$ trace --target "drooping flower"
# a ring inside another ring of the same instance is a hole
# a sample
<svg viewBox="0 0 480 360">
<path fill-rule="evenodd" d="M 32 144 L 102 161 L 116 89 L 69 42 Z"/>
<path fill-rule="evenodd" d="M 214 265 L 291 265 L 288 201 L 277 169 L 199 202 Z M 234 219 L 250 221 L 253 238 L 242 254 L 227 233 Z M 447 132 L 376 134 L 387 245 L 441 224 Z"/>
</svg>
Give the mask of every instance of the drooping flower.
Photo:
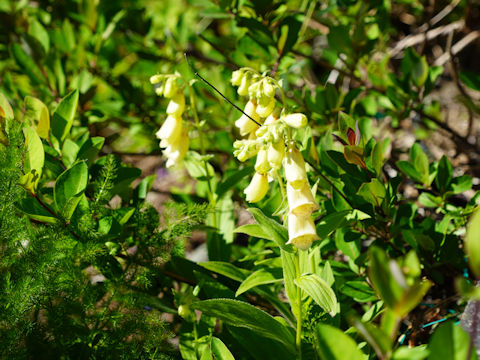
<svg viewBox="0 0 480 360">
<path fill-rule="evenodd" d="M 167 98 L 173 98 L 178 92 L 178 85 L 175 77 L 169 76 L 165 82 L 164 89 L 164 96 Z"/>
<path fill-rule="evenodd" d="M 260 118 L 256 112 L 256 105 L 253 101 L 249 101 L 246 105 L 244 110 L 244 114 L 235 122 L 235 126 L 239 129 L 241 137 L 247 135 L 257 130 L 259 127 L 258 123 L 260 122 Z M 249 115 L 252 119 L 245 115 L 245 114 Z M 254 119 L 257 123 L 251 120 Z"/>
<path fill-rule="evenodd" d="M 288 228 L 289 240 L 286 244 L 292 244 L 299 249 L 306 250 L 311 247 L 313 241 L 318 239 L 318 234 L 317 236 L 315 225 L 311 216 L 303 217 L 305 216 L 298 216 L 292 213 L 288 214 Z"/>
<path fill-rule="evenodd" d="M 290 212 L 298 216 L 309 217 L 315 210 L 319 209 L 319 207 L 315 200 L 309 185 L 306 181 L 301 189 L 297 189 L 293 188 L 288 182 L 287 185 L 287 196 Z"/>
<path fill-rule="evenodd" d="M 167 157 L 167 161 L 166 166 L 168 168 L 172 166 L 180 163 L 184 158 L 189 146 L 189 138 L 187 133 L 184 128 L 181 133 L 177 140 L 169 144 L 163 152 L 163 154 Z"/>
<path fill-rule="evenodd" d="M 277 170 L 281 168 L 283 159 L 285 154 L 285 144 L 282 138 L 277 142 L 272 142 L 269 146 L 267 152 L 267 158 L 270 165 L 273 169 Z"/>
<path fill-rule="evenodd" d="M 275 99 L 272 97 L 271 99 L 264 102 L 258 102 L 257 109 L 256 107 L 256 112 L 259 116 L 263 118 L 267 118 L 272 112 L 274 110 L 275 104 Z"/>
<path fill-rule="evenodd" d="M 267 150 L 263 148 L 257 153 L 257 157 L 255 165 L 255 171 L 261 174 L 266 174 L 271 168 L 270 163 L 269 165 L 268 159 Z"/>
<path fill-rule="evenodd" d="M 302 155 L 298 149 L 294 146 L 290 146 L 288 150 L 284 159 L 284 169 L 287 182 L 295 189 L 301 189 L 307 181 L 306 171 L 305 167 L 305 163 Z"/>
<path fill-rule="evenodd" d="M 244 191 L 246 197 L 246 201 L 253 203 L 258 202 L 262 200 L 266 194 L 268 190 L 268 176 L 264 174 L 260 174 L 256 172 L 253 177 L 248 187 Z"/>
<path fill-rule="evenodd" d="M 292 114 L 289 114 L 284 117 L 283 116 L 283 121 L 289 126 L 295 128 L 301 128 L 305 127 L 308 123 L 308 119 L 307 118 L 304 114 L 300 113 L 296 113 Z"/>
<path fill-rule="evenodd" d="M 177 117 L 181 116 L 185 108 L 185 98 L 182 92 L 177 92 L 171 99 L 167 107 L 166 111 L 168 115 L 176 116 Z"/>
<path fill-rule="evenodd" d="M 176 117 L 169 114 L 161 127 L 156 133 L 157 138 L 162 140 L 166 140 L 170 142 L 175 142 L 180 135 L 182 130 L 182 120 L 180 117 Z"/>
</svg>

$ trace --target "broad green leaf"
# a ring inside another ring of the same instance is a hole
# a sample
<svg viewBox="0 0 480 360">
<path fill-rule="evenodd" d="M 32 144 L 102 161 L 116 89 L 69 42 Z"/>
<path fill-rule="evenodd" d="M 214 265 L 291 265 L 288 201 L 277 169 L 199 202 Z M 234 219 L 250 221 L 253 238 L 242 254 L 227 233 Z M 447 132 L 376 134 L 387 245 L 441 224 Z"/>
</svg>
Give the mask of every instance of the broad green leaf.
<svg viewBox="0 0 480 360">
<path fill-rule="evenodd" d="M 430 352 L 428 358 L 430 360 L 435 360 L 439 359 L 446 360 L 476 360 L 477 358 L 475 348 L 472 352 L 470 359 L 467 359 L 467 355 L 469 350 L 470 340 L 469 334 L 460 326 L 456 325 L 451 321 L 447 322 L 447 323 L 440 325 L 431 338 L 427 348 Z"/>
<path fill-rule="evenodd" d="M 41 45 L 42 46 L 45 53 L 48 53 L 50 48 L 50 41 L 48 33 L 41 23 L 34 19 L 30 24 L 29 31 L 28 29 L 28 34 L 37 40 Z"/>
<path fill-rule="evenodd" d="M 31 219 L 45 223 L 50 223 L 52 224 L 57 222 L 57 219 L 47 210 L 32 196 L 27 196 L 27 197 L 16 203 L 16 207 L 31 218 Z"/>
<path fill-rule="evenodd" d="M 297 318 L 297 308 L 298 300 L 296 288 L 294 281 L 296 277 L 295 262 L 295 254 L 293 253 L 280 250 L 281 252 L 282 263 L 284 283 L 286 293 L 289 300 L 292 311 Z"/>
<path fill-rule="evenodd" d="M 413 66 L 411 75 L 411 79 L 415 85 L 419 88 L 423 86 L 426 80 L 427 80 L 429 67 L 426 59 L 425 56 L 420 57 L 418 60 Z"/>
<path fill-rule="evenodd" d="M 334 284 L 335 280 L 333 272 L 329 261 L 326 261 L 321 273 L 321 277 L 330 287 Z M 319 247 L 316 248 L 319 249 Z"/>
<path fill-rule="evenodd" d="M 469 266 L 473 273 L 477 278 L 480 278 L 480 212 L 478 209 L 473 215 L 470 220 L 467 229 L 465 239 L 465 252 L 468 258 Z"/>
<path fill-rule="evenodd" d="M 480 74 L 468 71 L 461 71 L 459 75 L 460 78 L 464 84 L 470 88 L 475 90 L 480 91 Z"/>
<path fill-rule="evenodd" d="M 453 171 L 452 166 L 450 162 L 444 154 L 438 163 L 437 174 L 435 178 L 435 183 L 437 187 L 442 194 L 447 190 L 452 180 L 453 175 Z"/>
<path fill-rule="evenodd" d="M 349 336 L 337 328 L 330 325 L 323 324 L 319 324 L 315 332 L 315 342 L 314 342 L 317 353 L 321 359 L 336 360 L 364 360 L 367 358 L 358 347 L 355 341 Z"/>
<path fill-rule="evenodd" d="M 412 164 L 406 161 L 397 161 L 396 164 L 400 171 L 402 172 L 413 180 L 419 183 L 422 183 L 422 175 L 416 170 Z"/>
<path fill-rule="evenodd" d="M 16 42 L 11 45 L 11 50 L 13 57 L 23 72 L 25 72 L 34 83 L 43 85 L 45 82 L 41 71 L 30 56 L 26 54 L 19 43 Z"/>
<path fill-rule="evenodd" d="M 216 337 L 212 337 L 211 342 L 211 348 L 212 352 L 216 359 L 221 360 L 235 360 L 234 357 L 230 351 L 227 347 L 220 339 Z"/>
<path fill-rule="evenodd" d="M 377 176 L 380 176 L 382 168 L 383 168 L 384 160 L 383 142 L 377 142 L 374 147 L 372 151 L 371 158 L 372 166 Z"/>
<path fill-rule="evenodd" d="M 376 353 L 379 359 L 389 359 L 391 354 L 392 348 L 393 346 L 391 338 L 381 329 L 376 326 L 372 323 L 368 323 L 360 321 L 359 319 L 355 319 L 353 324 L 358 331 L 363 337 L 372 347 Z"/>
<path fill-rule="evenodd" d="M 35 193 L 40 177 L 41 177 L 45 159 L 45 155 L 42 141 L 33 127 L 24 127 L 23 131 L 25 138 L 25 153 L 24 170 L 25 174 L 20 181 L 26 188 Z"/>
<path fill-rule="evenodd" d="M 30 96 L 26 96 L 24 101 L 25 111 L 24 117 L 24 121 L 29 121 L 32 125 L 36 124 L 36 129 L 37 133 L 41 138 L 48 139 L 50 128 L 50 117 L 49 112 L 47 106 L 43 102 L 36 98 Z"/>
<path fill-rule="evenodd" d="M 383 250 L 376 247 L 371 247 L 369 251 L 370 258 L 369 277 L 378 295 L 379 295 L 388 307 L 394 308 L 397 301 L 402 295 L 405 290 L 396 280 L 394 276 L 392 276 L 389 265 L 392 262 L 387 257 Z M 402 278 L 403 274 L 396 274 Z"/>
<path fill-rule="evenodd" d="M 470 190 L 472 187 L 472 177 L 467 175 L 463 175 L 463 176 L 456 177 L 452 180 L 451 187 L 454 194 L 459 194 L 466 191 Z"/>
<path fill-rule="evenodd" d="M 414 167 L 420 175 L 422 183 L 427 186 L 430 185 L 429 176 L 429 162 L 427 156 L 419 144 L 415 143 L 412 147 L 410 151 L 410 157 Z"/>
<path fill-rule="evenodd" d="M 94 137 L 88 139 L 80 148 L 78 152 L 77 158 L 80 160 L 86 160 L 88 167 L 92 164 L 99 152 L 103 146 L 105 138 L 101 137 Z"/>
<path fill-rule="evenodd" d="M 255 287 L 260 285 L 269 284 L 277 282 L 282 281 L 282 273 L 281 269 L 275 269 L 263 268 L 254 272 L 243 281 L 240 285 L 235 294 L 236 297 L 247 291 Z"/>
<path fill-rule="evenodd" d="M 59 148 L 61 143 L 64 141 L 70 130 L 73 123 L 74 118 L 77 107 L 79 95 L 78 91 L 74 90 L 62 99 L 57 108 L 53 114 L 52 118 L 51 127 L 53 137 L 56 139 Z"/>
<path fill-rule="evenodd" d="M 285 245 L 288 240 L 288 232 L 286 228 L 272 219 L 264 215 L 260 209 L 256 208 L 249 208 L 248 210 L 253 216 L 257 222 L 262 228 L 265 233 L 283 250 L 289 252 L 293 252 L 292 246 Z"/>
<path fill-rule="evenodd" d="M 364 281 L 360 281 L 355 280 L 351 281 L 347 281 L 340 290 L 340 292 L 352 298 L 357 302 L 362 303 L 376 300 L 377 298 L 373 289 Z"/>
<path fill-rule="evenodd" d="M 426 280 L 421 282 L 417 282 L 403 292 L 402 297 L 397 301 L 393 310 L 401 317 L 406 315 L 418 305 L 432 285 L 432 283 L 428 280 Z"/>
<path fill-rule="evenodd" d="M 339 228 L 343 227 L 347 222 L 347 217 L 351 212 L 351 210 L 344 210 L 346 211 L 333 212 L 327 215 L 320 219 L 320 220 L 316 225 L 317 234 L 321 240 L 327 237 L 334 231 Z"/>
<path fill-rule="evenodd" d="M 66 139 L 64 143 L 63 142 L 62 153 L 62 161 L 64 165 L 68 168 L 72 165 L 73 165 L 76 159 L 77 159 L 77 155 L 79 150 L 79 146 L 76 143 L 69 139 Z"/>
<path fill-rule="evenodd" d="M 327 312 L 333 317 L 337 312 L 337 300 L 335 294 L 332 289 L 325 280 L 322 279 L 319 275 L 315 274 L 307 274 L 301 276 L 295 280 L 295 284 L 307 293 L 323 310 Z"/>
<path fill-rule="evenodd" d="M 232 264 L 227 262 L 217 261 L 210 261 L 208 262 L 198 263 L 199 266 L 227 277 L 240 282 L 247 278 L 250 273 L 248 270 L 242 269 L 237 267 Z"/>
<path fill-rule="evenodd" d="M 247 224 L 239 227 L 234 230 L 235 233 L 241 233 L 246 234 L 250 236 L 256 237 L 273 241 L 274 240 L 267 235 L 259 224 Z"/>
<path fill-rule="evenodd" d="M 375 207 L 380 207 L 384 200 L 386 195 L 385 186 L 381 182 L 374 178 L 369 183 L 365 183 L 361 185 L 357 193 L 360 196 L 366 201 L 371 204 Z"/>
<path fill-rule="evenodd" d="M 12 109 L 7 99 L 4 94 L 0 92 L 0 118 L 12 119 L 14 118 L 14 114 Z"/>
<path fill-rule="evenodd" d="M 88 177 L 88 168 L 85 162 L 79 162 L 62 173 L 56 180 L 54 188 L 54 201 L 58 214 L 62 215 L 67 220 L 69 220 L 78 204 L 87 185 Z"/>
<path fill-rule="evenodd" d="M 394 351 L 392 358 L 392 360 L 422 360 L 428 357 L 430 351 L 427 349 L 427 345 L 422 345 L 411 348 L 407 346 L 401 346 Z"/>
<path fill-rule="evenodd" d="M 294 338 L 289 329 L 276 320 L 270 315 L 263 311 L 247 303 L 235 300 L 227 299 L 212 299 L 194 303 L 192 306 L 193 308 L 201 311 L 205 315 L 218 318 L 228 324 L 233 326 L 246 328 L 261 335 L 277 341 L 283 344 L 294 352 Z"/>
</svg>

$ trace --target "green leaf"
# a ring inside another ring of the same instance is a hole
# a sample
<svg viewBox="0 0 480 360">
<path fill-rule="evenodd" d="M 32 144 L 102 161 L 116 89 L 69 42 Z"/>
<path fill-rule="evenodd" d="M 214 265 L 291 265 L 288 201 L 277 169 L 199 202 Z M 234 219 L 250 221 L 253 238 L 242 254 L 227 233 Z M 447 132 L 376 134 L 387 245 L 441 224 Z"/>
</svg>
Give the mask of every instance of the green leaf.
<svg viewBox="0 0 480 360">
<path fill-rule="evenodd" d="M 42 206 L 39 203 L 34 197 L 29 196 L 16 203 L 16 207 L 30 218 L 34 220 L 39 221 L 45 223 L 49 223 L 53 224 L 57 222 L 57 219 L 48 211 Z"/>
<path fill-rule="evenodd" d="M 192 307 L 203 312 L 204 315 L 218 318 L 228 324 L 233 326 L 246 328 L 261 335 L 277 341 L 283 344 L 294 353 L 295 351 L 294 345 L 295 341 L 292 332 L 269 314 L 247 303 L 235 300 L 227 299 L 212 299 L 194 303 Z"/>
<path fill-rule="evenodd" d="M 480 278 L 480 212 L 478 209 L 473 215 L 470 220 L 467 229 L 465 239 L 465 252 L 468 258 L 469 266 L 473 273 L 477 278 Z"/>
<path fill-rule="evenodd" d="M 392 348 L 393 346 L 391 338 L 381 329 L 371 323 L 363 322 L 358 319 L 355 319 L 354 326 L 363 337 L 372 347 L 376 353 L 379 359 L 389 359 L 391 354 Z"/>
<path fill-rule="evenodd" d="M 285 244 L 288 240 L 288 232 L 286 228 L 275 221 L 264 215 L 260 209 L 256 208 L 249 208 L 248 210 L 253 216 L 257 222 L 262 228 L 265 233 L 283 250 L 289 252 L 294 252 L 293 247 Z"/>
<path fill-rule="evenodd" d="M 264 268 L 254 272 L 243 281 L 240 285 L 235 294 L 236 297 L 249 290 L 257 286 L 267 284 L 278 282 L 283 280 L 282 273 L 281 269 L 272 269 Z"/>
<path fill-rule="evenodd" d="M 61 214 L 67 220 L 69 220 L 78 204 L 87 185 L 88 177 L 88 168 L 85 162 L 79 162 L 62 173 L 56 180 L 54 188 L 54 201 L 58 214 Z"/>
<path fill-rule="evenodd" d="M 396 303 L 393 309 L 397 314 L 398 316 L 402 317 L 406 315 L 418 305 L 433 284 L 428 280 L 424 280 L 426 281 L 416 282 L 410 287 L 404 291 L 400 299 Z"/>
<path fill-rule="evenodd" d="M 227 347 L 220 339 L 216 337 L 212 337 L 211 342 L 211 348 L 212 352 L 216 359 L 221 360 L 235 360 L 234 357 L 230 351 Z"/>
<path fill-rule="evenodd" d="M 472 177 L 468 175 L 464 175 L 462 176 L 456 177 L 452 180 L 451 185 L 452 190 L 454 194 L 459 194 L 469 190 L 472 188 Z"/>
<path fill-rule="evenodd" d="M 253 167 L 246 167 L 237 171 L 236 171 L 225 179 L 225 180 L 219 183 L 216 191 L 219 198 L 221 198 L 227 191 L 231 189 L 237 184 L 244 178 L 252 173 L 253 169 Z"/>
<path fill-rule="evenodd" d="M 12 55 L 20 69 L 36 84 L 44 84 L 45 82 L 41 71 L 29 55 L 27 55 L 19 44 L 16 42 L 12 44 L 11 49 Z"/>
<path fill-rule="evenodd" d="M 454 322 L 449 321 L 438 328 L 434 333 L 428 345 L 428 349 L 430 353 L 428 357 L 429 360 L 435 360 L 439 359 L 446 360 L 466 360 L 469 349 L 470 341 L 470 336 L 462 327 L 454 324 Z M 474 349 L 469 360 L 473 360 L 477 359 L 476 352 Z"/>
<path fill-rule="evenodd" d="M 33 127 L 24 127 L 23 131 L 25 138 L 25 153 L 24 170 L 25 174 L 20 181 L 25 187 L 33 192 L 36 192 L 37 185 L 41 176 L 45 160 L 45 155 L 42 141 Z"/>
<path fill-rule="evenodd" d="M 0 92 L 0 118 L 12 119 L 14 118 L 14 114 L 12 109 L 7 99 L 4 94 Z"/>
<path fill-rule="evenodd" d="M 250 273 L 248 270 L 242 269 L 237 267 L 232 264 L 227 262 L 217 261 L 210 261 L 208 262 L 197 263 L 198 265 L 204 268 L 240 282 L 247 278 Z"/>
<path fill-rule="evenodd" d="M 369 277 L 378 295 L 380 296 L 387 306 L 393 309 L 397 301 L 403 293 L 404 289 L 391 274 L 389 266 L 390 261 L 382 250 L 376 247 L 371 247 L 369 251 L 370 258 Z M 402 273 L 397 275 L 403 277 Z"/>
<path fill-rule="evenodd" d="M 425 56 L 423 56 L 417 60 L 413 65 L 411 76 L 411 79 L 414 84 L 419 88 L 423 86 L 426 80 L 427 80 L 429 67 L 426 59 Z"/>
<path fill-rule="evenodd" d="M 325 280 L 316 274 L 307 274 L 301 276 L 295 280 L 295 284 L 307 293 L 323 310 L 327 312 L 333 317 L 337 312 L 337 300 L 335 294 L 332 289 Z"/>
<path fill-rule="evenodd" d="M 470 88 L 475 90 L 480 91 L 480 74 L 475 73 L 470 71 L 461 71 L 459 75 L 460 78 L 464 84 Z"/>
<path fill-rule="evenodd" d="M 64 143 L 63 142 L 62 155 L 62 161 L 67 168 L 74 164 L 75 160 L 77 159 L 77 155 L 79 150 L 79 146 L 76 143 L 69 139 L 66 139 Z"/>
<path fill-rule="evenodd" d="M 28 34 L 37 40 L 41 45 L 46 54 L 47 52 L 48 54 L 50 47 L 50 41 L 48 33 L 45 29 L 41 23 L 34 19 L 30 24 L 29 31 L 28 29 Z"/>
<path fill-rule="evenodd" d="M 444 154 L 438 163 L 437 172 L 435 179 L 436 186 L 442 194 L 447 190 L 451 182 L 453 175 L 453 170 L 451 164 Z"/>
<path fill-rule="evenodd" d="M 281 254 L 283 274 L 285 289 L 288 298 L 290 302 L 291 309 L 295 316 L 297 316 L 297 305 L 299 300 L 297 297 L 297 291 L 294 281 L 296 277 L 295 260 L 295 254 L 281 250 Z"/>
<path fill-rule="evenodd" d="M 430 185 L 429 176 L 429 162 L 427 156 L 419 144 L 415 143 L 412 147 L 410 151 L 410 155 L 411 161 L 414 167 L 421 177 L 421 182 L 426 186 Z"/>
<path fill-rule="evenodd" d="M 342 331 L 330 325 L 323 324 L 319 324 L 315 332 L 315 342 L 314 342 L 317 353 L 321 359 L 336 360 L 343 360 L 347 359 L 352 360 L 363 360 L 366 358 L 353 339 Z"/>
<path fill-rule="evenodd" d="M 392 360 L 422 360 L 426 358 L 429 354 L 429 350 L 427 349 L 427 345 L 422 345 L 411 348 L 407 346 L 401 346 L 395 350 L 394 354 L 393 352 Z"/>
<path fill-rule="evenodd" d="M 385 186 L 381 182 L 374 178 L 369 183 L 365 183 L 361 185 L 357 193 L 360 196 L 366 201 L 374 206 L 380 207 L 384 200 L 386 195 Z"/>
<path fill-rule="evenodd" d="M 85 160 L 88 166 L 92 164 L 99 152 L 103 146 L 105 138 L 101 137 L 94 137 L 88 139 L 80 148 L 78 152 L 77 158 L 80 160 Z"/>
<path fill-rule="evenodd" d="M 59 146 L 65 139 L 68 134 L 73 123 L 74 118 L 78 103 L 79 94 L 77 90 L 74 90 L 62 99 L 54 113 L 53 112 L 51 127 L 53 136 L 56 140 Z"/>
<path fill-rule="evenodd" d="M 340 290 L 340 292 L 352 298 L 357 302 L 361 303 L 366 302 L 373 301 L 377 299 L 377 297 L 371 287 L 364 281 L 347 281 Z"/>
<path fill-rule="evenodd" d="M 351 214 L 351 210 L 344 210 L 346 211 L 333 212 L 327 215 L 320 219 L 320 220 L 316 225 L 317 234 L 321 240 L 322 239 L 327 238 L 332 232 L 344 226 L 348 222 L 347 219 L 348 215 Z"/>
<path fill-rule="evenodd" d="M 36 124 L 36 129 L 37 133 L 41 138 L 48 139 L 50 128 L 50 117 L 49 112 L 47 106 L 43 102 L 36 98 L 30 96 L 26 96 L 24 101 L 25 111 L 24 117 L 24 121 L 31 123 L 32 125 Z"/>
<path fill-rule="evenodd" d="M 234 230 L 234 233 L 241 233 L 246 234 L 250 236 L 256 237 L 273 241 L 274 240 L 267 235 L 259 224 L 247 224 L 239 227 Z"/>
<path fill-rule="evenodd" d="M 414 168 L 412 164 L 406 161 L 397 161 L 396 164 L 400 171 L 402 172 L 413 180 L 419 183 L 422 183 L 422 175 Z"/>
</svg>

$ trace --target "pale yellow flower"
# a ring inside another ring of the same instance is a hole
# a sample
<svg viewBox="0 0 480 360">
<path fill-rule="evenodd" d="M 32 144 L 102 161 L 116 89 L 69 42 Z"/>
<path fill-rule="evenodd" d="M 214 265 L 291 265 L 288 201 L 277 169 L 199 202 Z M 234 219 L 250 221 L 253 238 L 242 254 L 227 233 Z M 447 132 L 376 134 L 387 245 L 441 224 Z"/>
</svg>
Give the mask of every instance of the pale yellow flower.
<svg viewBox="0 0 480 360">
<path fill-rule="evenodd" d="M 248 117 L 243 114 L 235 123 L 235 127 L 239 128 L 241 136 L 244 136 L 251 133 L 255 131 L 259 128 L 259 125 L 257 124 Z M 256 111 L 256 104 L 250 100 L 245 106 L 244 113 L 248 115 L 256 121 L 260 123 L 260 119 Z"/>
<path fill-rule="evenodd" d="M 170 115 L 169 114 L 160 129 L 155 134 L 158 139 L 165 139 L 169 142 L 175 142 L 180 135 L 182 130 L 182 124 L 183 122 L 181 118 Z"/>
<path fill-rule="evenodd" d="M 263 103 L 259 102 L 256 109 L 256 112 L 260 117 L 265 118 L 266 118 L 273 112 L 275 104 L 275 100 L 276 99 L 272 98 L 267 102 Z"/>
<path fill-rule="evenodd" d="M 288 125 L 295 128 L 301 128 L 305 127 L 308 123 L 308 119 L 307 118 L 304 114 L 300 113 L 293 113 L 295 114 L 290 114 L 283 117 L 283 121 Z"/>
<path fill-rule="evenodd" d="M 302 155 L 299 150 L 294 147 L 290 147 L 284 159 L 284 166 L 285 176 L 287 181 L 293 188 L 297 189 L 301 189 L 307 181 L 307 179 L 305 167 L 305 163 Z"/>
<path fill-rule="evenodd" d="M 181 116 L 185 108 L 185 98 L 182 92 L 177 92 L 171 99 L 167 107 L 166 111 L 168 115 L 176 116 L 177 117 Z"/>
<path fill-rule="evenodd" d="M 290 212 L 298 216 L 306 217 L 311 215 L 313 211 L 319 209 L 319 207 L 315 200 L 311 190 L 307 182 L 305 182 L 303 187 L 299 189 L 295 189 L 287 182 L 287 196 Z"/>
<path fill-rule="evenodd" d="M 244 191 L 246 197 L 246 201 L 253 203 L 258 202 L 262 200 L 266 194 L 268 190 L 268 179 L 267 175 L 261 174 L 256 172 L 253 177 L 248 187 Z"/>
<path fill-rule="evenodd" d="M 273 169 L 277 170 L 281 168 L 283 159 L 285 154 L 285 144 L 283 140 L 284 139 L 282 139 L 278 141 L 278 142 L 270 144 L 267 153 L 268 162 Z"/>
<path fill-rule="evenodd" d="M 170 143 L 170 144 L 162 153 L 167 157 L 167 161 L 166 166 L 167 168 L 172 166 L 181 162 L 185 156 L 189 146 L 189 138 L 187 132 L 183 129 L 178 139 L 174 142 Z"/>
<path fill-rule="evenodd" d="M 292 213 L 288 215 L 288 228 L 289 240 L 286 244 L 292 244 L 296 247 L 301 250 L 306 250 L 311 247 L 313 241 L 318 239 L 318 234 L 317 236 L 315 225 L 311 216 L 305 217 L 296 215 Z"/>
<path fill-rule="evenodd" d="M 260 173 L 261 174 L 265 174 L 269 171 L 271 167 L 268 161 L 267 154 L 267 150 L 265 149 L 261 149 L 257 154 L 257 160 L 256 158 L 255 168 L 256 172 Z"/>
</svg>

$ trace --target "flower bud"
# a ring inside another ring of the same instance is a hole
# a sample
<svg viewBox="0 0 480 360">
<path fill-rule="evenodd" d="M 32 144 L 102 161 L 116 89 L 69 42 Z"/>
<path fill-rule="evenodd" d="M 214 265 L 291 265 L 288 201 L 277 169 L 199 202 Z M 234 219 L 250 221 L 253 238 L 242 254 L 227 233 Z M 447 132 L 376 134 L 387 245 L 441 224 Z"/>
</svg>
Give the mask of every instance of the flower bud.
<svg viewBox="0 0 480 360">
<path fill-rule="evenodd" d="M 248 117 L 243 114 L 235 123 L 235 126 L 239 128 L 241 136 L 244 136 L 252 132 L 257 130 L 259 128 L 258 124 L 257 124 Z M 249 100 L 245 107 L 244 112 L 256 121 L 259 122 L 260 120 L 259 115 L 255 112 L 256 104 Z"/>
<path fill-rule="evenodd" d="M 263 175 L 256 172 L 253 177 L 248 187 L 244 191 L 246 197 L 246 201 L 253 203 L 258 202 L 263 199 L 266 194 L 268 190 L 268 179 L 267 175 Z"/>
<path fill-rule="evenodd" d="M 315 201 L 314 197 L 310 188 L 306 181 L 301 189 L 295 189 L 287 182 L 287 196 L 290 212 L 296 215 L 305 217 L 310 216 L 312 212 L 319 209 L 319 207 Z"/>
<path fill-rule="evenodd" d="M 273 97 L 266 103 L 259 102 L 256 109 L 256 112 L 260 117 L 265 118 L 269 116 L 272 112 L 274 109 L 275 104 L 275 100 Z"/>
<path fill-rule="evenodd" d="M 301 250 L 306 250 L 311 247 L 313 241 L 318 239 L 318 234 L 317 236 L 315 225 L 311 216 L 304 217 L 296 215 L 292 213 L 288 215 L 288 228 L 289 240 L 286 244 L 292 244 L 296 247 Z"/>
<path fill-rule="evenodd" d="M 166 166 L 168 168 L 172 166 L 181 162 L 185 156 L 189 146 L 189 138 L 187 132 L 184 129 L 178 139 L 170 144 L 162 153 L 167 157 L 167 161 Z"/>
<path fill-rule="evenodd" d="M 160 129 L 156 133 L 156 137 L 159 139 L 168 139 L 170 143 L 176 141 L 180 135 L 182 130 L 182 120 L 180 117 L 176 117 L 169 114 Z"/>
<path fill-rule="evenodd" d="M 247 72 L 248 73 L 245 73 L 241 81 L 240 85 L 237 90 L 237 93 L 241 96 L 246 96 L 248 95 L 248 91 L 251 81 L 251 74 Z"/>
<path fill-rule="evenodd" d="M 274 123 L 278 120 L 280 112 L 280 109 L 277 108 L 272 111 L 272 112 L 266 119 L 264 123 L 264 125 L 269 125 Z"/>
<path fill-rule="evenodd" d="M 175 96 L 177 92 L 178 88 L 177 82 L 175 77 L 171 77 L 170 75 L 165 82 L 164 92 L 164 96 L 167 98 L 171 98 Z"/>
<path fill-rule="evenodd" d="M 264 81 L 263 90 L 264 93 L 266 97 L 273 98 L 275 95 L 275 88 L 271 83 L 270 81 Z"/>
<path fill-rule="evenodd" d="M 302 155 L 299 150 L 294 147 L 290 147 L 284 159 L 284 170 L 287 181 L 293 188 L 298 189 L 302 188 L 307 181 L 307 179 L 305 167 L 305 163 Z"/>
<path fill-rule="evenodd" d="M 268 149 L 267 154 L 268 161 L 271 167 L 276 170 L 280 169 L 282 165 L 282 161 L 284 157 L 285 153 L 285 145 L 283 139 L 281 139 L 281 140 L 275 143 L 271 143 Z"/>
<path fill-rule="evenodd" d="M 185 98 L 182 92 L 177 92 L 171 99 L 168 105 L 166 110 L 167 114 L 174 116 L 179 117 L 181 116 L 185 108 Z"/>
<path fill-rule="evenodd" d="M 157 96 L 163 96 L 164 89 L 164 85 L 163 83 L 161 84 L 157 87 L 155 88 L 155 92 Z"/>
<path fill-rule="evenodd" d="M 232 85 L 237 86 L 239 86 L 241 83 L 244 76 L 244 70 L 240 70 L 233 71 L 231 81 Z"/>
<path fill-rule="evenodd" d="M 267 158 L 267 150 L 265 149 L 261 149 L 258 153 L 255 165 L 255 171 L 261 174 L 266 174 L 271 168 Z"/>
<path fill-rule="evenodd" d="M 162 74 L 158 74 L 150 77 L 150 83 L 153 85 L 157 84 L 163 81 L 164 77 L 164 75 Z"/>
<path fill-rule="evenodd" d="M 295 114 L 291 114 L 284 116 L 283 120 L 286 124 L 294 128 L 301 128 L 305 127 L 308 123 L 308 119 L 307 118 L 304 114 L 300 113 L 293 113 Z"/>
<path fill-rule="evenodd" d="M 249 87 L 248 88 L 248 94 L 251 99 L 255 98 L 258 91 L 259 87 L 261 84 L 262 83 L 258 81 L 254 82 L 253 83 L 253 78 L 252 81 Z"/>
</svg>

